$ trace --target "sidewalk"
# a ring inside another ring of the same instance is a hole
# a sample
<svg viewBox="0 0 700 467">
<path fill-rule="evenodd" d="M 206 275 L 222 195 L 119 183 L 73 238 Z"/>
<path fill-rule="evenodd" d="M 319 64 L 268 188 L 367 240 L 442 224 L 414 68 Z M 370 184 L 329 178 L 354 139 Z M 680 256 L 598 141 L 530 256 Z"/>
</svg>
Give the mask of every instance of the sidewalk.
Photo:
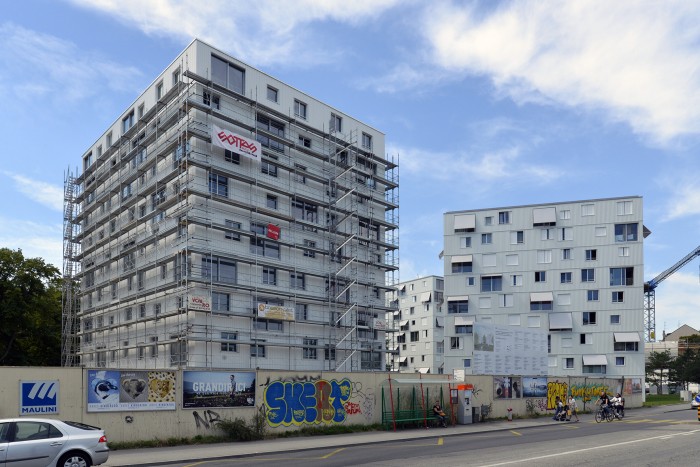
<svg viewBox="0 0 700 467">
<path fill-rule="evenodd" d="M 391 431 L 377 431 L 337 435 L 285 438 L 248 442 L 237 442 L 213 444 L 111 451 L 105 467 L 135 467 L 172 462 L 192 462 L 231 457 L 239 457 L 255 454 L 276 453 L 314 449 L 353 446 L 395 441 L 453 436 L 466 434 L 510 430 L 518 430 L 527 428 L 566 422 L 554 422 L 550 415 L 534 419 L 516 419 L 511 422 L 499 420 L 467 425 L 457 425 L 453 427 L 423 429 L 419 428 L 399 429 L 395 432 Z M 591 419 L 591 415 L 582 415 L 580 419 Z"/>
</svg>

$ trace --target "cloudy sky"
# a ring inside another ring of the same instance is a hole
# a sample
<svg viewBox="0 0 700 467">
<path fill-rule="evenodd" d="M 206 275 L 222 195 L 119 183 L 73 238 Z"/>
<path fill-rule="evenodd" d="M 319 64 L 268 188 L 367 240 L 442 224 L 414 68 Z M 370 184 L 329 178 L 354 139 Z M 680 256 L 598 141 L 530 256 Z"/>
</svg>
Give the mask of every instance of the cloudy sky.
<svg viewBox="0 0 700 467">
<path fill-rule="evenodd" d="M 400 261 L 402 281 L 429 274 L 441 274 L 442 214 L 446 211 L 632 195 L 644 196 L 644 224 L 654 233 L 645 240 L 645 280 L 651 279 L 700 245 L 700 71 L 700 3 L 679 1 L 511 1 L 331 0 L 256 0 L 27 0 L 5 4 L 0 15 L 0 95 L 4 110 L 0 117 L 0 195 L 0 244 L 61 265 L 62 200 L 64 173 L 79 166 L 82 154 L 195 36 L 387 133 L 387 153 L 400 163 Z M 657 288 L 656 314 L 657 334 L 687 324 L 700 329 L 700 259 L 696 259 Z"/>
</svg>

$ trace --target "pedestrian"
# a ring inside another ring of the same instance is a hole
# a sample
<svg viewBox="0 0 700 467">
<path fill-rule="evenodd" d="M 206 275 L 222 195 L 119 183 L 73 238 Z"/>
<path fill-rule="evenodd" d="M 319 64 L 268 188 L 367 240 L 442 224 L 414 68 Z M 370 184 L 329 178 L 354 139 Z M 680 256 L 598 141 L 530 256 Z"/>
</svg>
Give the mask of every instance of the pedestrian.
<svg viewBox="0 0 700 467">
<path fill-rule="evenodd" d="M 553 420 L 558 421 L 560 414 L 563 409 L 563 404 L 562 404 L 560 396 L 556 396 L 555 403 L 555 413 L 553 419 Z"/>
<path fill-rule="evenodd" d="M 566 414 L 569 415 L 566 419 L 570 421 L 572 415 L 576 417 L 576 422 L 580 422 L 577 412 L 577 404 L 575 399 L 573 395 L 571 395 L 569 399 L 568 403 L 570 414 Z"/>
</svg>

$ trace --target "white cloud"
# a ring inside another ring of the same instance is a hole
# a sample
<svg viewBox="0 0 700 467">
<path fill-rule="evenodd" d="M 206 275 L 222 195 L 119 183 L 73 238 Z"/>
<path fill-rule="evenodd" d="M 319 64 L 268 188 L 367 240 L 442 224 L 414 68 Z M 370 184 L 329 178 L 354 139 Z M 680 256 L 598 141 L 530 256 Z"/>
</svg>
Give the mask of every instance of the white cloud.
<svg viewBox="0 0 700 467">
<path fill-rule="evenodd" d="M 667 185 L 671 191 L 671 196 L 667 204 L 667 208 L 665 211 L 664 220 L 672 220 L 695 215 L 700 215 L 700 184 L 694 179 L 684 181 L 682 176 L 672 181 L 669 181 Z"/>
<path fill-rule="evenodd" d="M 670 333 L 685 323 L 696 329 L 700 329 L 700 312 L 699 308 L 700 300 L 700 283 L 697 272 L 691 272 L 693 268 L 689 267 L 687 272 L 679 271 L 670 276 L 656 288 L 655 298 L 656 334 L 657 339 L 661 339 L 663 329 Z"/>
<path fill-rule="evenodd" d="M 253 61 L 257 66 L 275 63 L 326 62 L 335 52 L 331 49 L 324 50 L 324 41 L 312 38 L 310 29 L 302 27 L 312 22 L 333 21 L 353 25 L 376 18 L 399 2 L 398 0 L 356 0 L 345 2 L 329 0 L 300 0 L 292 2 L 272 0 L 259 0 L 255 2 L 240 0 L 209 0 L 205 2 L 194 0 L 168 1 L 117 0 L 71 0 L 74 4 L 100 11 L 120 20 L 126 25 L 135 27 L 147 34 L 166 36 L 188 41 L 197 37 L 223 49 L 244 61 Z"/>
<path fill-rule="evenodd" d="M 3 173 L 15 181 L 15 188 L 21 193 L 33 200 L 51 209 L 62 212 L 63 208 L 63 188 L 44 182 L 35 180 L 16 174 L 8 172 Z"/>
<path fill-rule="evenodd" d="M 488 76 L 501 94 L 519 102 L 555 103 L 572 108 L 580 107 L 605 113 L 611 121 L 626 122 L 634 131 L 660 143 L 668 143 L 676 137 L 700 133 L 700 77 L 696 65 L 700 60 L 700 29 L 693 26 L 700 21 L 700 9 L 692 2 L 650 2 L 628 1 L 603 2 L 594 0 L 570 2 L 543 2 L 534 0 L 500 3 L 492 12 L 479 9 L 481 4 L 431 3 L 423 14 L 424 33 L 435 61 L 439 66 L 456 73 Z"/>
<path fill-rule="evenodd" d="M 0 245 L 7 248 L 14 249 L 21 249 L 25 257 L 33 258 L 36 257 L 43 258 L 46 262 L 54 265 L 60 270 L 62 267 L 63 256 L 62 245 L 62 225 L 47 225 L 24 220 L 20 220 L 0 217 Z"/>
<path fill-rule="evenodd" d="M 0 50 L 0 96 L 9 91 L 13 99 L 6 102 L 20 101 L 24 102 L 30 99 L 49 98 L 55 102 L 66 102 L 84 99 L 97 94 L 103 90 L 105 82 L 111 90 L 124 90 L 125 83 L 130 83 L 141 73 L 135 68 L 118 64 L 85 50 L 81 50 L 74 44 L 56 37 L 9 23 L 2 23 L 0 27 L 0 42 L 4 45 Z"/>
</svg>

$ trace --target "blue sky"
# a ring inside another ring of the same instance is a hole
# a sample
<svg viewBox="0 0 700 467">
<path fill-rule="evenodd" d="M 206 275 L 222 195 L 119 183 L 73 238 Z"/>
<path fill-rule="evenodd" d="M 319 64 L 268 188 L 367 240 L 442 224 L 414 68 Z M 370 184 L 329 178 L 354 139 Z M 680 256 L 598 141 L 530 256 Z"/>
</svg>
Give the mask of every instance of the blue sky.
<svg viewBox="0 0 700 467">
<path fill-rule="evenodd" d="M 696 2 L 616 1 L 538 2 L 465 2 L 405 0 L 304 0 L 294 1 L 178 0 L 28 0 L 5 4 L 0 17 L 0 97 L 4 110 L 0 119 L 0 196 L 0 244 L 61 265 L 62 198 L 64 171 L 78 166 L 84 152 L 195 36 L 387 133 L 387 153 L 398 158 L 400 166 L 400 261 L 402 281 L 429 274 L 441 275 L 442 215 L 445 211 L 632 195 L 644 196 L 644 223 L 653 233 L 645 242 L 645 280 L 652 278 L 700 245 L 700 189 L 698 148 L 700 138 L 700 6 Z M 700 329 L 700 258 L 658 286 L 656 306 L 657 335 L 686 323 Z"/>
</svg>

